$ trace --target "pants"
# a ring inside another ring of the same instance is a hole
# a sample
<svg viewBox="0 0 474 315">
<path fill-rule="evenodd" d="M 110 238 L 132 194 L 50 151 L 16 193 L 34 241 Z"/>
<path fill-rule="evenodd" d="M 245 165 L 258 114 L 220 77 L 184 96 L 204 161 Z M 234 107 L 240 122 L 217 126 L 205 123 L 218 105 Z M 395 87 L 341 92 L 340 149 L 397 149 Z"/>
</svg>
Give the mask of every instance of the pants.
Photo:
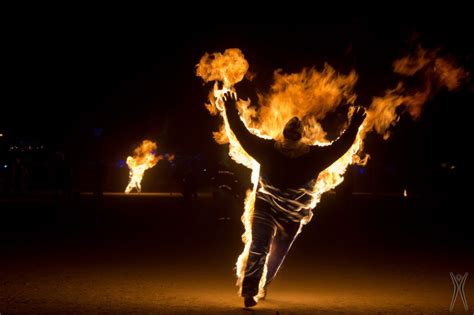
<svg viewBox="0 0 474 315">
<path fill-rule="evenodd" d="M 252 238 L 243 281 L 242 284 L 242 297 L 253 296 L 258 295 L 259 285 L 263 272 L 264 266 L 268 256 L 267 272 L 265 285 L 267 285 L 273 280 L 297 235 L 300 227 L 300 223 L 287 220 L 281 216 L 271 208 L 271 205 L 264 201 L 257 198 L 252 219 Z"/>
</svg>

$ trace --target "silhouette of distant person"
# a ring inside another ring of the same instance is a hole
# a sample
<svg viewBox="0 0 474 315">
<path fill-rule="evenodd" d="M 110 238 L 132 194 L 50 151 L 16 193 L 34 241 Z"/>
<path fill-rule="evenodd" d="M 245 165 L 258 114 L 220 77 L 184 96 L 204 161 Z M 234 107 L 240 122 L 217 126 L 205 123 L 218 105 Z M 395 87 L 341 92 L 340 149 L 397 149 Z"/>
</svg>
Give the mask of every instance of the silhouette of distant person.
<svg viewBox="0 0 474 315">
<path fill-rule="evenodd" d="M 71 189 L 71 171 L 66 160 L 64 152 L 58 150 L 54 152 L 50 162 L 52 170 L 52 178 L 53 190 L 55 197 L 59 197 L 61 195 L 65 195 L 70 193 Z"/>
<path fill-rule="evenodd" d="M 95 165 L 95 169 L 94 190 L 94 194 L 96 198 L 101 199 L 103 195 L 104 185 L 105 180 L 107 175 L 107 166 L 104 161 L 100 160 L 97 160 Z"/>
<path fill-rule="evenodd" d="M 185 200 L 185 201 L 190 202 L 192 199 L 197 198 L 197 186 L 196 177 L 192 169 L 187 169 L 189 170 L 186 170 L 183 177 L 182 178 L 182 193 Z"/>
<path fill-rule="evenodd" d="M 105 161 L 104 142 L 103 129 L 99 127 L 93 128 L 93 139 L 91 153 L 92 151 L 93 165 L 93 171 L 94 173 L 92 178 L 93 182 L 93 193 L 95 200 L 99 206 L 102 201 L 105 182 L 108 174 L 107 173 L 108 169 Z"/>
<path fill-rule="evenodd" d="M 24 192 L 26 189 L 28 185 L 28 180 L 29 172 L 26 166 L 21 158 L 17 157 L 14 161 L 12 168 L 11 174 L 12 178 L 12 183 L 11 187 L 13 192 Z"/>
<path fill-rule="evenodd" d="M 249 255 L 246 263 L 241 293 L 246 307 L 256 306 L 256 299 L 259 289 L 259 283 L 263 274 L 265 262 L 267 262 L 266 282 L 264 288 L 273 280 L 299 231 L 301 220 L 310 214 L 309 204 L 311 197 L 308 193 L 313 187 L 318 174 L 328 167 L 345 153 L 353 144 L 359 128 L 365 117 L 365 111 L 361 108 L 356 108 L 352 117 L 350 125 L 340 137 L 329 146 L 309 146 L 302 143 L 303 127 L 299 117 L 294 117 L 288 121 L 283 131 L 283 141 L 266 140 L 250 133 L 242 121 L 237 110 L 234 94 L 227 92 L 224 97 L 227 116 L 230 127 L 243 149 L 260 164 L 260 174 L 253 214 L 251 220 L 252 235 Z"/>
<path fill-rule="evenodd" d="M 229 202 L 233 199 L 237 199 L 239 196 L 236 187 L 237 180 L 232 172 L 224 170 L 218 170 L 211 179 L 211 185 L 213 198 L 215 203 L 218 207 L 218 211 L 216 214 L 218 220 L 231 220 L 231 210 L 228 206 Z"/>
</svg>

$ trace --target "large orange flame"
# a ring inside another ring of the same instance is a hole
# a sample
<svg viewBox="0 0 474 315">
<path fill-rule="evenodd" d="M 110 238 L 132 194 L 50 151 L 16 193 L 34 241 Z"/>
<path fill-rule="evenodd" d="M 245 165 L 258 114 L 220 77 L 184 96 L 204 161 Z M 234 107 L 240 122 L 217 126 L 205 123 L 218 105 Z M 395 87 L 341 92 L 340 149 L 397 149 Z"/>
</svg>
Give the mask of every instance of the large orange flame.
<svg viewBox="0 0 474 315">
<path fill-rule="evenodd" d="M 128 156 L 126 162 L 130 170 L 129 175 L 129 182 L 125 190 L 125 193 L 129 193 L 135 188 L 137 192 L 141 192 L 141 182 L 143 178 L 144 173 L 147 169 L 151 168 L 156 165 L 159 160 L 163 158 L 161 155 L 157 156 L 155 154 L 157 147 L 156 143 L 149 140 L 144 140 L 141 145 L 137 147 L 134 151 L 133 156 Z"/>
<path fill-rule="evenodd" d="M 326 63 L 321 71 L 314 69 L 303 69 L 300 73 L 286 74 L 281 71 L 274 72 L 274 82 L 268 93 L 259 95 L 259 104 L 251 104 L 249 100 L 239 100 L 237 104 L 242 120 L 250 132 L 260 137 L 279 141 L 285 124 L 292 117 L 297 116 L 303 121 L 305 129 L 303 142 L 313 145 L 328 145 L 332 142 L 328 140 L 320 122 L 329 113 L 341 106 L 355 105 L 356 95 L 353 90 L 358 76 L 354 70 L 346 75 L 338 73 Z M 465 71 L 446 59 L 438 57 L 435 52 L 428 52 L 419 47 L 414 56 L 408 56 L 394 62 L 394 72 L 404 76 L 420 74 L 424 82 L 421 89 L 409 91 L 401 81 L 396 88 L 387 91 L 384 97 L 375 97 L 367 112 L 367 117 L 360 127 L 355 142 L 347 152 L 319 175 L 311 192 L 312 198 L 309 205 L 313 209 L 320 200 L 322 194 L 334 188 L 343 181 L 343 176 L 348 166 L 353 163 L 363 164 L 367 163 L 368 155 L 362 156 L 363 141 L 367 133 L 374 130 L 386 138 L 390 135 L 387 130 L 399 120 L 398 107 L 405 106 L 413 117 L 418 117 L 422 106 L 439 87 L 446 87 L 450 90 L 455 89 L 466 75 Z M 223 94 L 229 91 L 236 93 L 234 85 L 243 80 L 249 66 L 241 50 L 233 48 L 222 53 L 205 54 L 201 59 L 196 72 L 205 82 L 215 81 L 209 96 L 209 102 L 206 107 L 212 115 L 220 115 L 223 119 L 223 124 L 218 132 L 213 133 L 215 139 L 219 144 L 229 143 L 229 154 L 236 162 L 244 165 L 252 170 L 251 180 L 253 187 L 247 194 L 242 220 L 246 229 L 242 237 L 245 247 L 237 261 L 236 270 L 238 279 L 237 284 L 241 286 L 251 241 L 251 220 L 259 175 L 260 165 L 243 150 L 228 124 L 223 99 Z M 266 265 L 260 284 L 260 289 L 265 285 Z M 310 221 L 312 213 L 301 222 L 301 226 Z M 257 298 L 262 296 L 264 291 L 260 290 Z M 224 83 L 220 88 L 218 82 Z M 351 108 L 347 113 L 352 114 Z"/>
</svg>

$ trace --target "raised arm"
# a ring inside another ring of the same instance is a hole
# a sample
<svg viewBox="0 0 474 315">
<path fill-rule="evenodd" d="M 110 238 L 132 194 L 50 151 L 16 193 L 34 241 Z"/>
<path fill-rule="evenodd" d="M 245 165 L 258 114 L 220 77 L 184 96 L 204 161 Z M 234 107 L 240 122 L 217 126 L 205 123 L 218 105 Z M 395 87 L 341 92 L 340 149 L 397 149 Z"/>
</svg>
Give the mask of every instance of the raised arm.
<svg viewBox="0 0 474 315">
<path fill-rule="evenodd" d="M 365 111 L 362 107 L 358 107 L 353 114 L 351 121 L 349 126 L 339 138 L 333 143 L 329 146 L 321 147 L 312 147 L 312 149 L 308 155 L 309 163 L 315 165 L 320 165 L 321 170 L 326 168 L 337 160 L 348 151 L 353 144 L 357 135 L 360 126 L 364 120 L 366 115 Z"/>
<path fill-rule="evenodd" d="M 273 147 L 271 141 L 260 138 L 256 136 L 249 132 L 249 131 L 242 121 L 239 115 L 238 111 L 236 107 L 236 100 L 232 93 L 227 92 L 224 96 L 226 112 L 229 125 L 234 134 L 244 150 L 250 155 L 258 161 L 265 153 L 270 147 Z"/>
</svg>

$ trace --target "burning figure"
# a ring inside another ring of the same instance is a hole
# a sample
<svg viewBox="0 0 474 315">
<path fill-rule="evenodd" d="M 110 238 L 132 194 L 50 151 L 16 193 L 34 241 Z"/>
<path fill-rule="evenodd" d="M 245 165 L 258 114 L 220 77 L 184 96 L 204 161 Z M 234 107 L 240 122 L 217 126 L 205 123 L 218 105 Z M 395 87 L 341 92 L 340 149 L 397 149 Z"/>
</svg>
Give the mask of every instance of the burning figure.
<svg viewBox="0 0 474 315">
<path fill-rule="evenodd" d="M 237 98 L 236 83 L 252 78 L 253 74 L 248 73 L 249 65 L 240 49 L 228 49 L 223 53 L 204 54 L 197 66 L 196 74 L 206 82 L 214 82 L 206 107 L 212 115 L 221 115 L 223 123 L 220 130 L 214 133 L 215 142 L 229 145 L 229 154 L 233 160 L 251 169 L 252 189 L 248 191 L 242 218 L 245 228 L 242 238 L 245 246 L 236 263 L 237 283 L 246 306 L 253 306 L 266 295 L 266 288 L 275 276 L 296 236 L 312 217 L 312 211 L 324 193 L 338 186 L 344 179 L 343 175 L 350 164 L 365 165 L 369 157 L 363 151 L 364 139 L 369 132 L 376 132 L 386 139 L 390 136 L 390 128 L 397 123 L 403 110 L 415 118 L 419 117 L 423 105 L 441 88 L 455 90 L 467 76 L 466 72 L 448 59 L 438 56 L 437 52 L 418 47 L 414 53 L 393 62 L 393 71 L 402 77 L 417 77 L 421 83 L 417 89 L 411 89 L 402 79 L 395 88 L 387 90 L 383 96 L 374 97 L 366 112 L 355 106 L 356 95 L 354 87 L 358 77 L 355 71 L 345 74 L 338 73 L 326 63 L 321 71 L 305 68 L 299 73 L 284 74 L 281 70 L 274 71 L 274 82 L 267 93 L 258 93 L 258 102 Z M 352 116 L 349 126 L 341 136 L 333 142 L 326 138 L 327 134 L 320 123 L 328 114 L 348 106 Z"/>
<path fill-rule="evenodd" d="M 318 174 L 329 166 L 347 152 L 354 142 L 359 128 L 365 117 L 365 110 L 360 107 L 354 109 L 350 125 L 340 137 L 329 146 L 310 146 L 301 142 L 303 134 L 303 125 L 298 117 L 294 117 L 287 122 L 283 131 L 283 141 L 267 140 L 251 134 L 241 120 L 236 107 L 235 95 L 228 91 L 224 96 L 226 112 L 229 125 L 241 146 L 248 154 L 260 164 L 260 175 L 258 181 L 254 210 L 250 218 L 252 222 L 251 243 L 244 274 L 241 293 L 247 307 L 256 305 L 256 297 L 259 291 L 259 284 L 264 271 L 265 263 L 267 268 L 264 289 L 264 297 L 267 285 L 272 281 L 300 230 L 301 222 L 311 211 L 310 202 L 312 189 Z"/>
<path fill-rule="evenodd" d="M 137 192 L 141 192 L 141 182 L 143 178 L 144 173 L 147 169 L 151 168 L 156 165 L 159 160 L 164 158 L 161 156 L 155 156 L 157 145 L 153 142 L 148 140 L 144 140 L 141 145 L 134 150 L 134 156 L 128 156 L 126 162 L 130 170 L 129 175 L 129 182 L 125 190 L 125 193 L 129 193 L 135 188 Z"/>
</svg>

